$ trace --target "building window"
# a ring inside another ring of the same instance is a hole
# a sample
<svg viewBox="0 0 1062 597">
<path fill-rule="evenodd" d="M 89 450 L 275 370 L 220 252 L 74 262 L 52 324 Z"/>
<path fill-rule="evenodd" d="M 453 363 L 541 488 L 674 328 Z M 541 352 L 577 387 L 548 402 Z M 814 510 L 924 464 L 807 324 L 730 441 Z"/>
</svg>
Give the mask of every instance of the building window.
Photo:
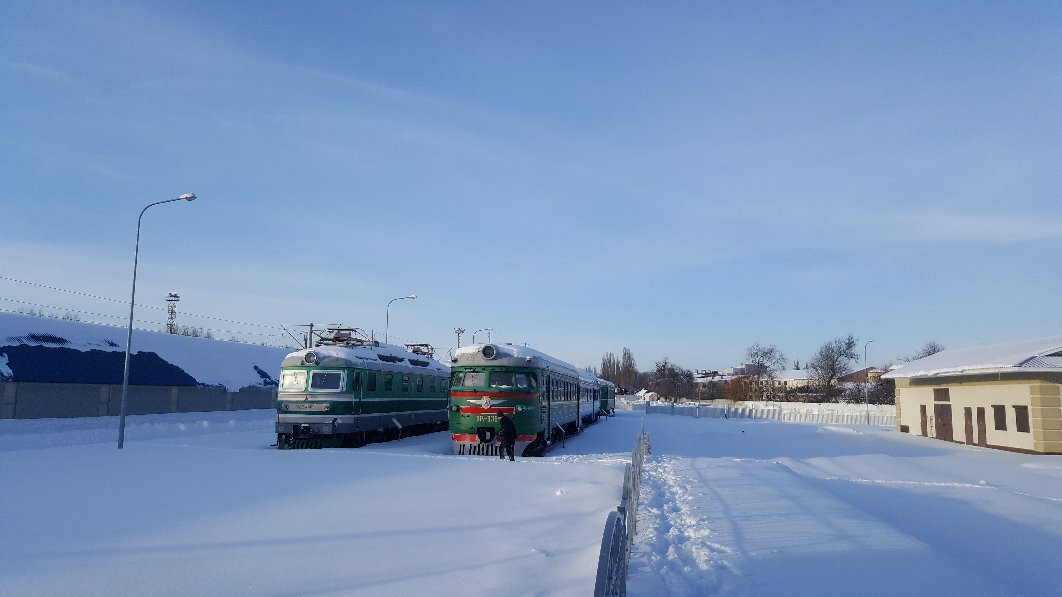
<svg viewBox="0 0 1062 597">
<path fill-rule="evenodd" d="M 1005 406 L 1001 405 L 992 405 L 994 417 L 995 429 L 1005 431 L 1007 430 L 1006 419 L 1006 413 Z"/>
<path fill-rule="evenodd" d="M 934 402 L 950 402 L 949 388 L 934 388 L 933 392 L 934 394 Z"/>
<path fill-rule="evenodd" d="M 1015 420 L 1016 431 L 1027 433 L 1030 431 L 1028 406 L 1014 406 L 1016 422 Z"/>
</svg>

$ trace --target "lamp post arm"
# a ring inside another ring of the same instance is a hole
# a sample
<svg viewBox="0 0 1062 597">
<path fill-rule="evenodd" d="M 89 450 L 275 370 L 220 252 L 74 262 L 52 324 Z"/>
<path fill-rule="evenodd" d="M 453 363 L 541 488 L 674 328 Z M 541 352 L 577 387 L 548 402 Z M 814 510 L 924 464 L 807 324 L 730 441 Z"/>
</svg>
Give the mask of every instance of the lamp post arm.
<svg viewBox="0 0 1062 597">
<path fill-rule="evenodd" d="M 124 445 L 126 409 L 131 355 L 131 340 L 133 328 L 137 270 L 140 233 L 143 215 L 151 206 L 182 200 L 190 200 L 188 196 L 180 197 L 151 203 L 143 208 L 138 217 L 135 248 L 134 253 L 134 262 L 131 293 L 127 331 L 127 339 L 124 360 L 122 391 L 120 403 L 118 449 L 122 449 Z M 191 198 L 196 198 L 191 194 Z"/>
</svg>

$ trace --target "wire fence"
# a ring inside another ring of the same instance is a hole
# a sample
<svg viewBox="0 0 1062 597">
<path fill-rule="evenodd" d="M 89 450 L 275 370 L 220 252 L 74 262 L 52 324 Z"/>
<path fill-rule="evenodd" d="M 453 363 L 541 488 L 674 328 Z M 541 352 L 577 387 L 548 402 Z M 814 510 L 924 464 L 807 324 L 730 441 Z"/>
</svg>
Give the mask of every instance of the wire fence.
<svg viewBox="0 0 1062 597">
<path fill-rule="evenodd" d="M 637 530 L 637 509 L 640 493 L 640 483 L 644 461 L 650 450 L 649 435 L 645 431 L 643 426 L 640 430 L 632 456 L 632 462 L 625 466 L 623 490 L 620 505 L 607 517 L 601 547 L 594 593 L 595 597 L 621 597 L 626 595 L 626 582 L 631 550 Z"/>
</svg>

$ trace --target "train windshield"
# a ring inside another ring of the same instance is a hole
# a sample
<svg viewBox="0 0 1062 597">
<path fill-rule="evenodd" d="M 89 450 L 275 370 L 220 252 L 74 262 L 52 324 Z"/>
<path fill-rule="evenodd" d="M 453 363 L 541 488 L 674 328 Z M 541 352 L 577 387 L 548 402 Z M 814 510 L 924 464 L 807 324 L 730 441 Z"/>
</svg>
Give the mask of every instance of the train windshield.
<svg viewBox="0 0 1062 597">
<path fill-rule="evenodd" d="M 310 387 L 312 390 L 325 391 L 336 391 L 342 389 L 343 373 L 340 371 L 314 371 L 311 375 Z"/>
<path fill-rule="evenodd" d="M 534 389 L 537 385 L 535 375 L 530 373 L 505 371 L 492 371 L 490 375 L 490 387 L 495 388 L 507 388 Z"/>
<path fill-rule="evenodd" d="M 306 372 L 301 370 L 282 371 L 280 383 L 280 391 L 301 391 L 305 390 L 306 380 Z"/>
<path fill-rule="evenodd" d="M 481 371 L 469 371 L 465 372 L 454 372 L 452 386 L 471 387 L 481 387 L 485 386 L 486 378 L 486 373 Z"/>
</svg>

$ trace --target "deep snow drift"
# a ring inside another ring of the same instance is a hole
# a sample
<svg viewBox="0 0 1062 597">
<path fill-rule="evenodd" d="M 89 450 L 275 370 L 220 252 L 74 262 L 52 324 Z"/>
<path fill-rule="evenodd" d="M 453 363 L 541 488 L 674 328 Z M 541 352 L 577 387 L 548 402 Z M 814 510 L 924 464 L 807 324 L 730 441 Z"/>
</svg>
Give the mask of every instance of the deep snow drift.
<svg viewBox="0 0 1062 597">
<path fill-rule="evenodd" d="M 587 595 L 591 593 L 605 516 L 618 503 L 623 469 L 642 419 L 651 435 L 629 590 L 630 595 L 895 595 L 1049 595 L 1062 585 L 1062 457 L 1022 455 L 940 442 L 880 428 L 680 417 L 626 412 L 592 427 L 545 458 L 508 461 L 450 455 L 446 432 L 353 450 L 275 451 L 270 411 L 130 416 L 125 450 L 115 450 L 115 418 L 0 422 L 0 595 L 164 595 Z"/>
</svg>

